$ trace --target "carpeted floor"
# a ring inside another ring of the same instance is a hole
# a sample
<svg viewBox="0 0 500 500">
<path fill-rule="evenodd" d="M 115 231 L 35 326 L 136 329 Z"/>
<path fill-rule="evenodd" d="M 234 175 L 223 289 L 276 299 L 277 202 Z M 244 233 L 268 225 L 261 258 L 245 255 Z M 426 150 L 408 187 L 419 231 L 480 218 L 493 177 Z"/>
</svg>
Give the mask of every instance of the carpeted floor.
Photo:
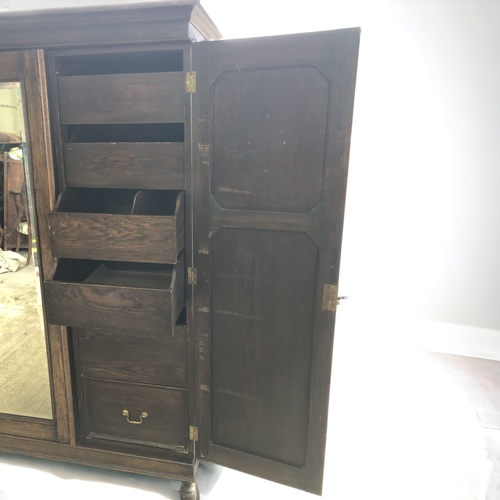
<svg viewBox="0 0 500 500">
<path fill-rule="evenodd" d="M 496 361 L 455 355 L 436 353 L 429 353 L 428 356 L 436 362 L 441 368 L 449 373 L 460 387 L 473 406 L 483 431 L 487 447 L 488 457 L 492 464 L 492 470 L 490 476 L 485 500 L 498 500 L 500 496 L 500 362 Z"/>
<path fill-rule="evenodd" d="M 36 278 L 33 265 L 30 264 L 16 272 L 0 274 L 0 340 L 0 412 L 4 413 L 52 419 L 50 391 L 42 311 L 39 301 L 35 283 Z"/>
</svg>

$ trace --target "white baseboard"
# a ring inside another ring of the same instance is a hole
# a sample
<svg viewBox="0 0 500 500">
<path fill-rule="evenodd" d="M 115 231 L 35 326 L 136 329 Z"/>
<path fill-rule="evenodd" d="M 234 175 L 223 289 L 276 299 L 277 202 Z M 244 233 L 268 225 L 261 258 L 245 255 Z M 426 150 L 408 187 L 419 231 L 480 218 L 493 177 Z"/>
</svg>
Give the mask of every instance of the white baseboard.
<svg viewBox="0 0 500 500">
<path fill-rule="evenodd" d="M 500 331 L 472 326 L 447 323 L 429 320 L 419 320 L 411 326 L 410 345 L 415 348 L 421 350 L 474 357 L 500 361 Z"/>
</svg>

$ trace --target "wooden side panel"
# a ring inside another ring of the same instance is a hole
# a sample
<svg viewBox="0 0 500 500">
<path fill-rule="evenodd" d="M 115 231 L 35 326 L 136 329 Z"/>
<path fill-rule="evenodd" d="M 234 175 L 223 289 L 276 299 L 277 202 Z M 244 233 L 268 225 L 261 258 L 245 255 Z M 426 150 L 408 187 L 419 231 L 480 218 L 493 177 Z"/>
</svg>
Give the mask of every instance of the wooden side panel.
<svg viewBox="0 0 500 500">
<path fill-rule="evenodd" d="M 184 190 L 184 143 L 131 143 L 123 142 L 121 143 L 67 143 L 63 145 L 66 182 L 68 187 L 123 188 Z"/>
<path fill-rule="evenodd" d="M 358 28 L 331 32 L 196 44 L 193 48 L 193 68 L 197 73 L 198 90 L 193 99 L 197 122 L 193 129 L 193 139 L 197 144 L 195 160 L 195 212 L 194 257 L 198 275 L 195 302 L 195 327 L 199 370 L 197 377 L 200 431 L 200 456 L 216 463 L 319 494 L 321 494 L 335 313 L 322 307 L 324 286 L 338 284 L 341 241 L 359 36 Z"/>
<path fill-rule="evenodd" d="M 158 73 L 70 76 L 58 78 L 59 99 L 61 124 L 106 124 L 184 122 L 184 72 L 172 72 L 170 73 Z"/>
</svg>

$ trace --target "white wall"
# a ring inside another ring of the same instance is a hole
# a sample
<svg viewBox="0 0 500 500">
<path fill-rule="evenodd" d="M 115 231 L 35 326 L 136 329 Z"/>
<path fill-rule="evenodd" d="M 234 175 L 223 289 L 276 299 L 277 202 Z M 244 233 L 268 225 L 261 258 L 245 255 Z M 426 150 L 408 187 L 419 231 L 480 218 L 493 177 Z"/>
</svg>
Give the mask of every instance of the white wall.
<svg viewBox="0 0 500 500">
<path fill-rule="evenodd" d="M 500 60 L 497 55 L 500 44 L 500 2 L 483 0 L 202 0 L 203 4 L 226 38 L 322 30 L 353 26 L 363 27 L 355 110 L 340 290 L 362 309 L 369 305 L 389 314 L 395 312 L 500 331 L 500 315 L 496 310 L 500 295 L 500 167 L 500 91 Z M 10 9 L 126 2 L 119 1 L 10 0 Z"/>
<path fill-rule="evenodd" d="M 500 330 L 500 314 L 497 306 L 500 296 L 500 64 L 500 2 L 475 0 L 306 1 L 224 2 L 220 0 L 204 0 L 204 4 L 226 37 L 271 34 L 280 32 L 311 31 L 353 26 L 363 27 L 356 98 L 340 289 L 359 304 L 371 305 L 390 314 L 395 310 L 435 320 Z"/>
</svg>

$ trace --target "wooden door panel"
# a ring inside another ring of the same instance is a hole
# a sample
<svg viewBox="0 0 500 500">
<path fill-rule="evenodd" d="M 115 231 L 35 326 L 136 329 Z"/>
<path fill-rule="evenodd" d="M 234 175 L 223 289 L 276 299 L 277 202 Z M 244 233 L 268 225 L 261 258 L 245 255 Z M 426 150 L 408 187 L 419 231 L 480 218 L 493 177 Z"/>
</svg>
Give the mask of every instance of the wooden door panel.
<svg viewBox="0 0 500 500">
<path fill-rule="evenodd" d="M 193 143 L 197 145 L 193 165 L 194 210 L 193 259 L 199 275 L 194 291 L 197 398 L 196 421 L 200 428 L 197 457 L 308 491 L 320 494 L 322 484 L 335 311 L 329 305 L 336 300 L 324 300 L 324 290 L 335 290 L 338 278 L 359 35 L 358 28 L 338 31 L 244 40 L 201 43 L 193 45 L 193 68 L 197 75 L 197 91 L 193 96 Z"/>
<path fill-rule="evenodd" d="M 227 71 L 221 74 L 211 87 L 212 180 L 211 187 L 212 197 L 225 209 L 276 212 L 307 213 L 321 201 L 324 169 L 329 86 L 329 80 L 312 65 L 286 68 L 268 68 Z"/>
<path fill-rule="evenodd" d="M 312 340 L 314 321 L 318 248 L 306 235 L 298 233 L 224 228 L 212 237 L 211 246 L 212 261 L 211 276 L 212 281 L 211 326 L 212 379 L 211 439 L 214 443 L 282 462 L 301 466 L 305 464 L 309 398 Z"/>
</svg>

